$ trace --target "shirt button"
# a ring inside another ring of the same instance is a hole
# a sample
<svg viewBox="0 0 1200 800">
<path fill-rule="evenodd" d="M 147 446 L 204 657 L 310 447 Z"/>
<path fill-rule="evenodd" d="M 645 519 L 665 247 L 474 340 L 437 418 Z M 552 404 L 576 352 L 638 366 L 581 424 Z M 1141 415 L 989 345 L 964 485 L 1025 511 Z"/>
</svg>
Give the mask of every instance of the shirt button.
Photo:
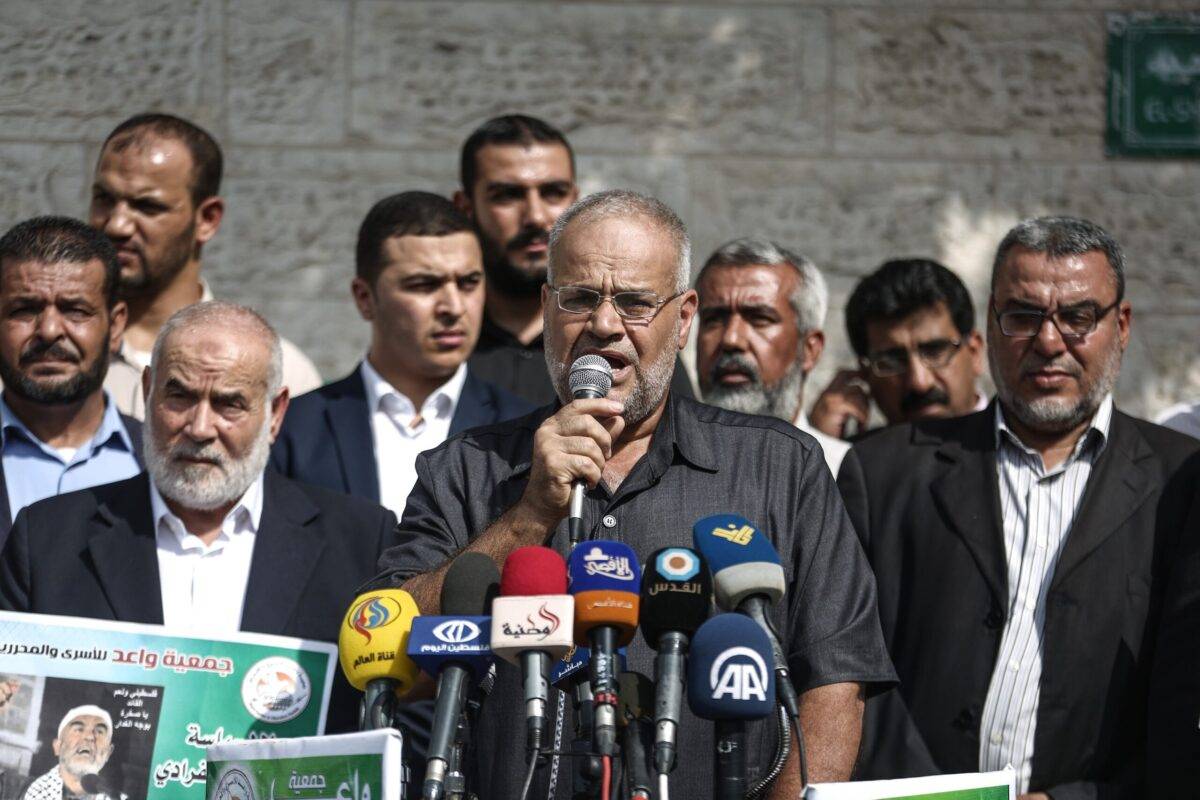
<svg viewBox="0 0 1200 800">
<path fill-rule="evenodd" d="M 602 525 L 607 528 L 614 528 L 617 523 L 615 516 L 611 515 L 605 515 L 602 520 Z"/>
<path fill-rule="evenodd" d="M 997 732 L 998 733 L 994 733 L 990 736 L 990 740 L 993 745 L 999 745 L 1003 742 L 1001 734 Z"/>
<path fill-rule="evenodd" d="M 1019 671 L 1020 667 L 1020 662 L 1014 659 L 1010 661 L 1008 666 L 1011 671 L 1015 672 Z"/>
</svg>

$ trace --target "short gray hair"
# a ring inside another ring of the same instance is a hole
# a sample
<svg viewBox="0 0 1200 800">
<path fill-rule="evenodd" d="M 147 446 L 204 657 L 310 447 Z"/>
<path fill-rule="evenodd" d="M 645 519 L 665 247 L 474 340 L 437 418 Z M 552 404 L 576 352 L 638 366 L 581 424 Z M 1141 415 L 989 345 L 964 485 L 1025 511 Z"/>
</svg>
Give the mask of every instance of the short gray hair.
<svg viewBox="0 0 1200 800">
<path fill-rule="evenodd" d="M 995 286 L 998 273 L 1012 248 L 1019 246 L 1055 259 L 1097 251 L 1105 255 L 1113 274 L 1117 289 L 1117 301 L 1123 300 L 1125 289 L 1125 258 L 1121 247 L 1113 237 L 1100 226 L 1085 219 L 1067 216 L 1046 216 L 1022 220 L 1008 232 L 999 244 L 993 263 L 991 285 Z"/>
<path fill-rule="evenodd" d="M 599 217 L 646 218 L 670 235 L 677 249 L 675 291 L 680 292 L 687 290 L 690 280 L 691 244 L 685 225 L 677 214 L 664 203 L 652 197 L 629 190 L 616 189 L 599 192 L 586 196 L 573 204 L 556 221 L 549 235 L 549 260 L 547 280 L 552 286 L 555 255 L 560 241 L 567 227 L 576 220 L 584 221 Z"/>
<path fill-rule="evenodd" d="M 174 313 L 161 328 L 155 340 L 151 360 L 151 383 L 155 382 L 155 372 L 161 360 L 167 339 L 175 332 L 186 329 L 214 328 L 221 326 L 236 325 L 251 329 L 261 335 L 269 350 L 269 359 L 267 379 L 267 399 L 268 403 L 277 395 L 282 385 L 282 347 L 278 334 L 263 316 L 249 307 L 226 301 L 210 300 L 187 306 Z"/>
<path fill-rule="evenodd" d="M 706 261 L 697 277 L 697 287 L 708 269 L 716 267 L 736 267 L 788 265 L 795 269 L 800 279 L 799 284 L 789 297 L 789 301 L 797 316 L 797 325 L 801 334 L 823 328 L 828 308 L 829 294 L 826 282 L 821 272 L 810 259 L 773 241 L 750 237 L 730 241 L 720 246 Z"/>
</svg>

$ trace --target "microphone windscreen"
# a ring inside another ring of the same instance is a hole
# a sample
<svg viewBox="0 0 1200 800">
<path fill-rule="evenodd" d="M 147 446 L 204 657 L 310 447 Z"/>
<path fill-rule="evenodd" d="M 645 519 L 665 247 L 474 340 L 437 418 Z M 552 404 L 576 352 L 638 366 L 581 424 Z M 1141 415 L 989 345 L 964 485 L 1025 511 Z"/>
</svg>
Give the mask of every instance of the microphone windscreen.
<svg viewBox="0 0 1200 800">
<path fill-rule="evenodd" d="M 500 596 L 562 595 L 567 592 L 567 573 L 565 561 L 557 552 L 550 548 L 539 546 L 529 546 L 516 549 L 508 557 L 503 566 L 500 583 Z"/>
<path fill-rule="evenodd" d="M 712 572 L 714 593 L 719 607 L 733 611 L 745 597 L 758 594 L 766 596 L 772 603 L 776 603 L 783 597 L 785 590 L 785 576 L 778 553 L 768 538 L 743 516 L 729 514 L 706 516 L 693 525 L 693 540 L 697 550 L 702 554 Z"/>
<path fill-rule="evenodd" d="M 350 607 L 339 630 L 338 654 L 343 673 L 354 688 L 363 691 L 369 681 L 382 678 L 397 681 L 396 692 L 402 694 L 411 689 L 419 671 L 417 665 L 406 655 L 413 619 L 419 616 L 419 609 L 408 592 L 396 588 L 366 593 L 357 597 Z"/>
<path fill-rule="evenodd" d="M 618 680 L 618 699 L 619 719 L 622 724 L 627 724 L 631 721 L 639 719 L 653 719 L 655 704 L 655 688 L 653 682 L 644 674 L 630 671 L 620 673 Z"/>
<path fill-rule="evenodd" d="M 680 632 L 690 637 L 710 615 L 713 595 L 712 580 L 705 562 L 699 554 L 689 548 L 671 547 L 654 551 L 647 560 L 641 584 L 639 624 L 647 644 L 657 651 L 662 634 L 668 632 Z"/>
<path fill-rule="evenodd" d="M 479 552 L 465 552 L 454 559 L 444 577 L 440 602 L 441 614 L 448 616 L 481 616 L 490 614 L 492 601 L 499 593 L 500 573 L 491 557 Z"/>
<path fill-rule="evenodd" d="M 725 613 L 711 618 L 698 629 L 691 643 L 687 667 L 687 693 L 689 706 L 697 717 L 712 720 L 750 720 L 763 718 L 771 714 L 775 701 L 775 676 L 771 668 L 772 652 L 767 634 L 751 619 L 741 614 Z"/>
<path fill-rule="evenodd" d="M 569 388 L 573 398 L 588 397 L 605 397 L 611 388 L 613 376 L 611 366 L 603 356 L 591 354 L 578 357 L 572 364 L 568 376 Z"/>
</svg>

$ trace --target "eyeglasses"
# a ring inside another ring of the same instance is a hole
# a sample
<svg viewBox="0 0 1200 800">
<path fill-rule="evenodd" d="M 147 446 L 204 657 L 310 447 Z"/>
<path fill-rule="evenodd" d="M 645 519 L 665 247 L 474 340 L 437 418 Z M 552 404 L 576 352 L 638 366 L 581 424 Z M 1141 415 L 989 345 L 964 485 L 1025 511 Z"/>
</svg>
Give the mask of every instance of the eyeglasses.
<svg viewBox="0 0 1200 800">
<path fill-rule="evenodd" d="M 878 377 L 889 377 L 902 374 L 909 370 L 910 353 L 914 352 L 906 348 L 895 348 L 869 354 L 861 360 L 862 365 Z M 920 343 L 915 347 L 915 354 L 925 366 L 931 369 L 938 369 L 946 367 L 962 345 L 962 340 L 936 339 Z"/>
<path fill-rule="evenodd" d="M 1089 334 L 1096 329 L 1100 320 L 1119 305 L 1121 301 L 1119 297 L 1114 303 L 1102 308 L 1095 303 L 1090 302 L 1064 308 L 1059 308 L 1052 312 L 1041 310 L 1024 309 L 1000 311 L 992 302 L 992 310 L 995 315 L 1002 333 L 1006 336 L 1016 338 L 1032 338 L 1037 336 L 1043 327 L 1045 320 L 1049 318 L 1062 337 L 1080 338 Z"/>
<path fill-rule="evenodd" d="M 581 314 L 593 314 L 604 300 L 609 300 L 618 314 L 625 319 L 646 320 L 654 318 L 662 306 L 683 294 L 679 292 L 666 298 L 661 298 L 653 291 L 629 291 L 608 295 L 588 288 L 575 286 L 551 287 L 556 296 L 558 308 L 568 313 Z"/>
</svg>

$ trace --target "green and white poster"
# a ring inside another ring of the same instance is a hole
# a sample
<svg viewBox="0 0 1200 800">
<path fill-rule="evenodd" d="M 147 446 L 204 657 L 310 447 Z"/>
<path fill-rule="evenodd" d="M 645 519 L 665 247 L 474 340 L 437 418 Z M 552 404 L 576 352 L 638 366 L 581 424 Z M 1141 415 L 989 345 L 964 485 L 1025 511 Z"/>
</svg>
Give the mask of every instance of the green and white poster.
<svg viewBox="0 0 1200 800">
<path fill-rule="evenodd" d="M 198 638 L 162 627 L 0 611 L 0 800 L 40 800 L 82 788 L 100 798 L 152 798 L 166 800 L 204 797 L 207 768 L 205 756 L 207 747 L 236 739 L 269 740 L 322 734 L 337 655 L 333 644 L 272 636 L 237 633 L 218 639 Z"/>
<path fill-rule="evenodd" d="M 806 800 L 1016 800 L 1015 774 L 1011 767 L 1000 771 L 985 773 L 973 773 L 875 781 L 810 785 L 805 795 Z"/>
</svg>

